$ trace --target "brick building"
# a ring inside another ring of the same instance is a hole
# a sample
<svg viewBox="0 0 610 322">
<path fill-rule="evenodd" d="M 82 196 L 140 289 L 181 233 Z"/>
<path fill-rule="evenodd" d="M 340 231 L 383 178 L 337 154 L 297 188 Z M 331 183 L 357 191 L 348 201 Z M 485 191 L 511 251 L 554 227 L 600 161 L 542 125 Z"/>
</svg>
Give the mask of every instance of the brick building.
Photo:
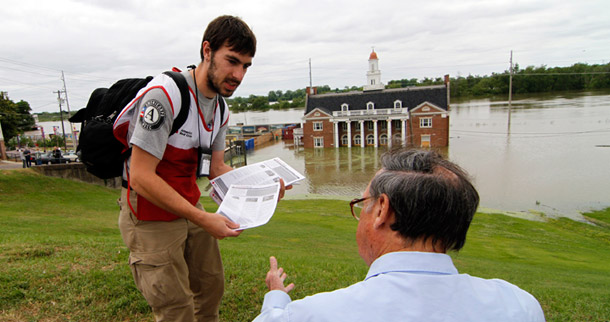
<svg viewBox="0 0 610 322">
<path fill-rule="evenodd" d="M 307 93 L 302 140 L 304 147 L 322 148 L 326 147 L 381 146 L 391 146 L 397 144 L 421 147 L 438 147 L 449 146 L 449 77 L 445 75 L 445 85 L 386 89 L 381 80 L 381 74 L 378 68 L 377 54 L 373 51 L 369 58 L 369 69 L 367 73 L 367 83 L 362 90 L 344 93 L 335 93 L 317 94 L 316 88 L 307 88 Z"/>
</svg>

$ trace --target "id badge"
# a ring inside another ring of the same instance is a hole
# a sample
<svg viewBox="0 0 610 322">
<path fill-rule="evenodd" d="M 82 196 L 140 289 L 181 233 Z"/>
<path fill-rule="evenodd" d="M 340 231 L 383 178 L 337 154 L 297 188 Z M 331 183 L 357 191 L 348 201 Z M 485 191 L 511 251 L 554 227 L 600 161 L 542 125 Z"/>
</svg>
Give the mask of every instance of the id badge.
<svg viewBox="0 0 610 322">
<path fill-rule="evenodd" d="M 202 177 L 206 177 L 209 176 L 211 160 L 212 158 L 212 149 L 207 149 L 199 147 L 198 152 L 199 153 L 198 164 L 197 176 L 198 178 Z"/>
</svg>

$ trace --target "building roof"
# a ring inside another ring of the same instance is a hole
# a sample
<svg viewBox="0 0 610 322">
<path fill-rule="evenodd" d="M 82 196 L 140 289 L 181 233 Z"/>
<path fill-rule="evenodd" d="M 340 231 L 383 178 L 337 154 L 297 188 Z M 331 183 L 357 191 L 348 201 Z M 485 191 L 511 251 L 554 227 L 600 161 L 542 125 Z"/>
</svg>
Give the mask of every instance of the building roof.
<svg viewBox="0 0 610 322">
<path fill-rule="evenodd" d="M 369 60 L 374 59 L 378 59 L 376 52 L 372 51 L 372 53 L 370 55 Z"/>
<path fill-rule="evenodd" d="M 341 105 L 347 103 L 350 110 L 357 110 L 366 109 L 367 102 L 373 102 L 375 105 L 375 109 L 386 109 L 393 108 L 395 100 L 401 100 L 403 108 L 408 108 L 411 110 L 424 102 L 428 102 L 446 110 L 448 109 L 447 94 L 447 87 L 444 85 L 436 85 L 432 86 L 411 87 L 370 91 L 356 91 L 344 93 L 330 93 L 307 96 L 306 108 L 305 115 L 317 108 L 328 111 L 331 115 L 333 111 L 341 111 Z"/>
</svg>

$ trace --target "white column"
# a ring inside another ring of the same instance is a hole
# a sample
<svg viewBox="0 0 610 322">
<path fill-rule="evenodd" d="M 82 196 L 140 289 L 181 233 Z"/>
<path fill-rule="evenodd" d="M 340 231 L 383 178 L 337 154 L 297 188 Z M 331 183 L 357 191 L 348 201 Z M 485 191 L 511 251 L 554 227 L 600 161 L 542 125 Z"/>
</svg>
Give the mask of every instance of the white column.
<svg viewBox="0 0 610 322">
<path fill-rule="evenodd" d="M 374 139 L 374 146 L 376 149 L 379 145 L 378 144 L 378 120 L 371 120 L 373 121 Z"/>
<path fill-rule="evenodd" d="M 335 153 L 335 169 L 336 173 L 340 173 L 340 153 L 336 152 Z"/>
<path fill-rule="evenodd" d="M 335 148 L 338 148 L 339 146 L 339 134 L 338 121 L 333 121 L 334 131 L 334 142 Z"/>
<path fill-rule="evenodd" d="M 385 121 L 387 122 L 388 137 L 388 147 L 391 148 L 392 146 L 392 121 L 393 120 L 389 119 Z"/>
<path fill-rule="evenodd" d="M 364 121 L 359 121 L 360 125 L 361 139 L 361 147 L 364 148 L 366 144 L 366 141 L 364 135 Z"/>
<path fill-rule="evenodd" d="M 348 170 L 350 174 L 352 170 L 352 149 L 348 149 L 348 159 L 347 157 L 348 163 Z M 351 142 L 351 139 L 350 140 Z"/>
<path fill-rule="evenodd" d="M 401 135 L 402 145 L 403 147 L 406 146 L 406 119 L 401 119 Z"/>
<path fill-rule="evenodd" d="M 351 125 L 351 121 L 348 120 L 346 123 L 347 123 L 347 127 L 348 143 L 348 148 L 351 148 L 352 146 L 352 138 Z"/>
<path fill-rule="evenodd" d="M 360 164 L 361 173 L 364 173 L 366 168 L 365 165 L 365 160 L 367 160 L 367 159 L 365 155 L 365 149 L 361 149 L 360 154 L 361 166 Z M 361 141 L 364 142 L 364 140 Z M 375 159 L 377 159 L 376 157 Z"/>
</svg>

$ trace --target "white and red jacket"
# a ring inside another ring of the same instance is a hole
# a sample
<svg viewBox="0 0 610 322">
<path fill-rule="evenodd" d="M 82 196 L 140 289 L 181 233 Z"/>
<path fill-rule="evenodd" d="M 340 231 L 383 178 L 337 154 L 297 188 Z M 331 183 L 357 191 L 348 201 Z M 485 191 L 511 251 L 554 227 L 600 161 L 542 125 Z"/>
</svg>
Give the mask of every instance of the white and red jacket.
<svg viewBox="0 0 610 322">
<path fill-rule="evenodd" d="M 193 205 L 198 202 L 201 194 L 196 182 L 196 174 L 198 163 L 198 147 L 211 148 L 210 143 L 214 141 L 221 127 L 227 125 L 229 116 L 228 110 L 225 111 L 223 119 L 221 121 L 218 101 L 214 109 L 213 124 L 209 127 L 210 120 L 205 120 L 199 108 L 194 90 L 189 85 L 189 91 L 191 100 L 189 113 L 186 121 L 177 132 L 169 136 L 163 156 L 155 172 L 181 195 Z M 129 123 L 139 121 L 142 98 L 153 89 L 161 89 L 167 97 L 174 120 L 178 115 L 181 104 L 181 95 L 178 87 L 169 76 L 162 74 L 152 79 L 121 112 L 114 124 L 114 135 L 127 148 L 131 146 L 131 138 L 135 124 Z M 181 218 L 156 206 L 138 194 L 137 203 L 137 214 L 131 204 L 132 211 L 139 220 L 160 221 L 170 221 Z M 126 163 L 123 179 L 127 180 L 129 189 L 129 158 Z M 219 94 L 218 99 L 223 99 Z M 133 114 L 137 112 L 137 117 Z M 139 146 L 145 150 L 147 148 Z"/>
</svg>

